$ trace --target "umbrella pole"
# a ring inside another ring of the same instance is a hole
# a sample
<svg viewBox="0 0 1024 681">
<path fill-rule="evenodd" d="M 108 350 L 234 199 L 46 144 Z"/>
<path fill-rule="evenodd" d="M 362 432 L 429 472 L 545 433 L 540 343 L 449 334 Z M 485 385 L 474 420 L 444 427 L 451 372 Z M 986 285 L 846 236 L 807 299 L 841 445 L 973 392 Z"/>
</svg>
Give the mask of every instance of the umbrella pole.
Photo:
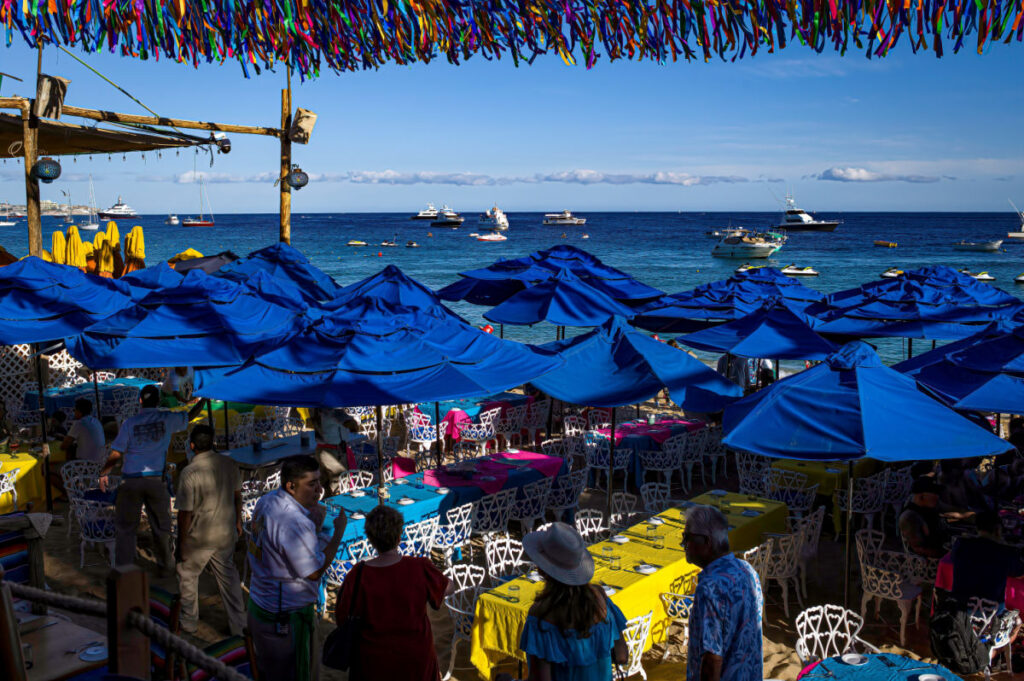
<svg viewBox="0 0 1024 681">
<path fill-rule="evenodd" d="M 499 336 L 502 340 L 504 337 L 504 325 L 500 323 L 499 328 Z"/>
<path fill-rule="evenodd" d="M 607 497 L 607 501 L 609 528 L 611 527 L 613 478 L 614 466 L 615 442 L 616 415 L 614 406 L 611 410 L 611 423 L 609 445 L 608 482 Z"/>
<path fill-rule="evenodd" d="M 908 342 L 908 359 L 913 357 L 913 339 L 909 337 Z"/>
<path fill-rule="evenodd" d="M 851 550 L 852 513 L 848 511 L 846 514 L 845 563 L 844 598 L 844 607 L 849 608 L 850 604 L 849 592 L 850 588 L 851 570 L 852 559 Z M 851 459 L 848 463 L 848 506 L 852 505 L 854 482 L 854 471 L 853 462 Z M 836 504 L 833 511 L 838 513 L 838 504 Z"/>
<path fill-rule="evenodd" d="M 52 514 L 53 506 L 52 491 L 50 482 L 49 457 L 49 448 L 47 426 L 47 418 L 45 405 L 44 386 L 41 359 L 37 345 L 33 345 L 33 349 L 36 353 L 36 369 L 38 388 L 38 404 L 42 437 L 42 448 L 41 455 L 43 466 L 43 477 L 45 488 L 45 497 L 47 512 Z"/>
<path fill-rule="evenodd" d="M 435 435 L 437 452 L 436 454 L 437 466 L 440 467 L 443 465 L 443 445 L 439 412 L 439 402 L 435 402 L 435 415 L 434 419 L 435 423 Z"/>
<path fill-rule="evenodd" d="M 230 444 L 229 419 L 228 418 L 229 415 L 228 410 L 228 402 L 229 401 L 225 400 L 223 409 L 225 422 L 225 439 L 226 449 L 231 449 Z"/>
<path fill-rule="evenodd" d="M 553 424 L 553 405 L 556 398 L 549 396 L 549 406 L 547 418 L 546 439 L 550 440 Z"/>
<path fill-rule="evenodd" d="M 378 501 L 380 505 L 384 505 L 384 500 L 383 495 L 385 490 L 383 478 L 382 432 L 382 409 L 380 405 L 376 405 L 376 429 L 377 449 L 378 493 Z"/>
<path fill-rule="evenodd" d="M 97 418 L 102 419 L 102 411 L 100 398 L 100 394 L 98 389 L 98 385 L 95 371 L 92 371 L 93 385 L 94 389 L 95 407 L 95 411 Z"/>
<path fill-rule="evenodd" d="M 215 423 L 211 399 L 207 398 L 206 403 L 208 418 L 210 427 L 215 430 Z"/>
</svg>

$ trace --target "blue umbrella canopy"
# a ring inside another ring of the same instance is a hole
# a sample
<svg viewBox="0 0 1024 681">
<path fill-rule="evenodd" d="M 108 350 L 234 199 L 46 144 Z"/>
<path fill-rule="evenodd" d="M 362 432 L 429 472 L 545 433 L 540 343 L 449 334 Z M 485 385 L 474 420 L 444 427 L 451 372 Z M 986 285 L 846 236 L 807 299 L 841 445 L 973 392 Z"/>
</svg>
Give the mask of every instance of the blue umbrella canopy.
<svg viewBox="0 0 1024 681">
<path fill-rule="evenodd" d="M 216 272 L 217 276 L 240 282 L 257 271 L 264 271 L 274 277 L 295 284 L 309 302 L 324 301 L 333 298 L 341 288 L 332 278 L 311 264 L 309 260 L 299 251 L 285 243 L 276 243 L 271 246 L 251 252 L 246 259 L 236 261 L 222 267 Z"/>
<path fill-rule="evenodd" d="M 940 363 L 952 352 L 970 347 L 987 340 L 999 337 L 1014 329 L 1016 325 L 1005 320 L 995 320 L 973 335 L 948 343 L 893 365 L 894 369 L 911 376 L 916 377 L 919 370 L 925 367 Z"/>
<path fill-rule="evenodd" d="M 857 287 L 830 294 L 825 301 L 829 307 L 847 307 L 874 299 L 895 302 L 915 301 L 934 304 L 952 304 L 962 306 L 1019 306 L 1021 301 L 1005 291 L 986 283 L 980 282 L 947 266 L 929 266 L 909 271 L 898 277 L 876 280 Z"/>
<path fill-rule="evenodd" d="M 779 458 L 832 461 L 842 461 L 868 457 L 883 461 L 909 461 L 923 459 L 962 458 L 1000 454 L 1011 447 L 1008 442 L 977 426 L 922 391 L 913 379 L 885 366 L 868 344 L 856 341 L 844 346 L 813 368 L 787 377 L 727 407 L 724 416 L 725 444 L 733 448 Z"/>
<path fill-rule="evenodd" d="M 319 312 L 319 305 L 315 302 L 310 303 L 297 285 L 286 279 L 276 278 L 263 271 L 257 271 L 240 283 L 247 289 L 266 301 L 294 312 L 315 315 Z"/>
<path fill-rule="evenodd" d="M 612 316 L 632 317 L 633 313 L 629 308 L 589 285 L 568 270 L 561 270 L 552 278 L 517 293 L 484 315 L 490 322 L 515 325 L 529 325 L 544 321 L 560 326 L 598 326 Z"/>
<path fill-rule="evenodd" d="M 609 407 L 627 405 L 651 398 L 663 389 L 668 389 L 674 402 L 685 409 L 702 412 L 716 412 L 743 395 L 742 389 L 684 351 L 653 339 L 633 329 L 622 318 L 612 318 L 594 330 L 573 338 L 543 345 L 543 349 L 557 351 L 565 360 L 565 364 L 532 381 L 533 385 L 547 394 L 570 403 Z"/>
<path fill-rule="evenodd" d="M 427 311 L 390 307 L 380 301 L 366 301 L 365 306 L 356 301 L 356 312 L 365 312 L 360 320 L 336 315 L 322 318 L 270 350 L 252 357 L 240 366 L 196 371 L 196 394 L 228 400 L 315 407 L 334 407 L 373 404 L 382 405 L 433 401 L 490 394 L 528 382 L 562 364 L 560 357 L 509 341 L 503 341 L 475 329 Z"/>
<path fill-rule="evenodd" d="M 121 277 L 120 281 L 131 286 L 133 290 L 133 298 L 140 299 L 153 290 L 178 285 L 182 279 L 183 275 L 175 270 L 167 262 L 161 262 L 156 265 L 132 272 Z"/>
<path fill-rule="evenodd" d="M 343 308 L 355 300 L 371 297 L 385 301 L 388 305 L 417 309 L 439 308 L 455 318 L 459 317 L 444 306 L 440 297 L 431 289 L 405 274 L 397 266 L 389 265 L 381 271 L 360 281 L 340 289 L 332 299 L 323 304 L 323 309 L 329 312 Z"/>
<path fill-rule="evenodd" d="M 153 291 L 136 304 L 91 325 L 80 334 L 66 340 L 68 351 L 86 365 L 97 368 L 191 366 L 214 366 L 240 363 L 261 347 L 294 334 L 307 320 L 293 311 L 269 302 L 242 285 L 209 275 L 200 270 L 192 270 L 186 274 L 178 285 Z"/>
<path fill-rule="evenodd" d="M 556 273 L 549 269 L 530 262 L 524 263 L 519 260 L 511 261 L 502 260 L 486 268 L 460 273 L 461 279 L 439 290 L 437 294 L 441 299 L 451 301 L 463 300 L 472 304 L 491 306 L 499 304 L 521 290 L 551 278 Z"/>
<path fill-rule="evenodd" d="M 739 319 L 677 338 L 679 342 L 701 350 L 726 353 L 742 357 L 760 357 L 778 359 L 804 359 L 819 360 L 835 351 L 837 346 L 817 334 L 806 319 L 782 305 L 769 303 L 760 309 Z"/>
<path fill-rule="evenodd" d="M 0 344 L 6 345 L 52 341 L 77 334 L 90 325 L 132 305 L 130 286 L 116 281 L 84 274 L 77 268 L 46 262 L 36 257 L 29 257 L 0 269 Z"/>
</svg>

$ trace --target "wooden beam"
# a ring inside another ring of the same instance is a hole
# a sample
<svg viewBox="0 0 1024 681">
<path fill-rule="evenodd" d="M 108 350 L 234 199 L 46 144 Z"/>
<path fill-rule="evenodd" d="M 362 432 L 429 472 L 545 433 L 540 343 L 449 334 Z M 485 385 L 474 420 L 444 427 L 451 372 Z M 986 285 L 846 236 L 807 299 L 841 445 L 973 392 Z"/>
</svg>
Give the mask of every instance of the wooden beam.
<svg viewBox="0 0 1024 681">
<path fill-rule="evenodd" d="M 31 115 L 28 107 L 21 110 L 23 130 L 23 155 L 26 196 L 26 205 L 28 232 L 28 245 L 29 255 L 40 257 L 42 253 L 42 242 L 39 180 L 32 175 L 32 169 L 37 159 L 36 143 L 37 139 L 37 128 L 31 126 Z"/>
<path fill-rule="evenodd" d="M 108 666 L 111 673 L 146 680 L 150 680 L 150 644 L 149 637 L 128 623 L 128 613 L 134 610 L 149 618 L 148 582 L 146 573 L 134 566 L 120 566 L 112 569 L 107 578 L 107 609 Z"/>
<path fill-rule="evenodd" d="M 28 110 L 29 106 L 29 101 L 27 98 L 13 97 L 0 97 L 0 109 L 9 109 Z"/>
<path fill-rule="evenodd" d="M 157 125 L 180 128 L 205 130 L 231 133 L 263 135 L 277 137 L 282 136 L 282 131 L 278 129 L 259 126 L 246 126 L 211 122 L 193 121 L 172 118 L 126 114 L 65 105 L 62 110 L 63 115 L 67 115 L 101 121 L 149 125 Z"/>
<path fill-rule="evenodd" d="M 279 241 L 290 245 L 291 188 L 287 181 L 288 176 L 291 170 L 291 141 L 287 134 L 281 134 L 280 139 L 280 175 L 279 179 L 280 191 L 280 226 Z M 289 70 L 288 87 L 282 90 L 281 103 L 281 121 L 282 130 L 286 131 L 291 127 L 292 111 L 292 105 Z"/>
</svg>

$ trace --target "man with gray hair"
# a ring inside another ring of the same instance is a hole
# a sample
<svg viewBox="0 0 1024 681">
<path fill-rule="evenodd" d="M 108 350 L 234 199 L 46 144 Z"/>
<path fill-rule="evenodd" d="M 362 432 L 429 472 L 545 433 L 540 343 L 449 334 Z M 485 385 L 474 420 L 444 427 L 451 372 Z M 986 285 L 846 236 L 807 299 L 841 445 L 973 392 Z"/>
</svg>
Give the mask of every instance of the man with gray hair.
<svg viewBox="0 0 1024 681">
<path fill-rule="evenodd" d="M 762 611 L 763 601 L 760 583 L 754 570 L 748 563 L 735 557 L 730 551 L 727 519 L 718 509 L 707 506 L 693 506 L 687 512 L 682 544 L 688 561 L 703 569 L 699 575 L 689 622 L 687 681 L 760 681 L 763 677 L 762 630 Z"/>
</svg>

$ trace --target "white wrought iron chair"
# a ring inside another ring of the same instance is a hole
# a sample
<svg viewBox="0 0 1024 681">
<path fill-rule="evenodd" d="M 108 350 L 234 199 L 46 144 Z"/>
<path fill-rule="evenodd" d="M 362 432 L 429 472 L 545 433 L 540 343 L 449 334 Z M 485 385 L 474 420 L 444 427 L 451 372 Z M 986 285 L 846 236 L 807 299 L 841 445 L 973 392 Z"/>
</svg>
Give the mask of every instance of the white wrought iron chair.
<svg viewBox="0 0 1024 681">
<path fill-rule="evenodd" d="M 875 475 L 854 479 L 852 505 L 849 496 L 849 490 L 844 487 L 835 489 L 835 498 L 838 509 L 844 513 L 851 512 L 856 515 L 861 515 L 865 520 L 867 529 L 873 529 L 875 516 L 883 510 L 885 503 L 885 495 L 888 479 L 889 471 L 885 470 Z M 837 542 L 839 538 L 837 534 L 836 538 Z"/>
<path fill-rule="evenodd" d="M 563 417 L 562 424 L 564 437 L 568 438 L 575 437 L 582 437 L 588 428 L 587 422 L 583 417 L 576 414 L 568 414 Z"/>
<path fill-rule="evenodd" d="M 416 445 L 418 452 L 429 451 L 433 445 L 437 442 L 437 429 L 431 421 L 430 417 L 417 411 L 412 410 L 406 414 L 406 425 L 408 442 Z"/>
<path fill-rule="evenodd" d="M 12 468 L 5 472 L 0 472 L 0 499 L 6 494 L 12 494 L 12 509 L 18 511 L 18 494 L 16 484 L 21 468 Z"/>
<path fill-rule="evenodd" d="M 647 513 L 653 515 L 658 514 L 667 509 L 670 503 L 671 490 L 667 483 L 660 482 L 644 483 L 640 490 L 644 508 Z"/>
<path fill-rule="evenodd" d="M 550 493 L 547 499 L 547 510 L 551 512 L 555 520 L 564 520 L 567 511 L 574 511 L 578 508 L 579 498 L 583 491 L 586 483 L 587 473 L 586 468 L 557 476 L 552 484 Z"/>
<path fill-rule="evenodd" d="M 456 591 L 462 589 L 469 587 L 473 587 L 484 586 L 487 576 L 487 571 L 481 566 L 466 563 L 449 566 L 444 570 L 444 573 L 454 585 Z"/>
<path fill-rule="evenodd" d="M 910 554 L 876 548 L 877 534 L 871 530 L 860 530 L 855 535 L 861 572 L 862 590 L 861 616 L 866 617 L 868 603 L 873 599 L 875 603 L 875 617 L 879 618 L 882 599 L 896 601 L 901 614 L 900 623 L 900 645 L 905 646 L 905 631 L 912 603 L 917 602 L 915 625 L 918 621 L 920 614 L 922 587 L 907 576 L 910 571 L 909 562 L 917 558 Z"/>
<path fill-rule="evenodd" d="M 597 489 L 607 490 L 608 486 L 602 487 L 600 483 L 602 474 L 607 483 L 609 472 L 609 440 L 602 438 L 586 441 L 586 464 Z M 615 449 L 612 464 L 612 475 L 619 471 L 624 473 L 624 484 L 628 487 L 630 460 L 634 453 L 632 449 L 621 447 Z"/>
<path fill-rule="evenodd" d="M 743 559 L 751 565 L 758 577 L 763 592 L 767 587 L 767 580 L 769 559 L 774 550 L 774 537 L 767 537 L 763 543 L 756 546 L 742 553 Z"/>
<path fill-rule="evenodd" d="M 496 587 L 520 575 L 530 563 L 526 559 L 522 543 L 507 536 L 488 539 L 485 543 L 485 555 L 487 570 L 492 586 Z"/>
<path fill-rule="evenodd" d="M 693 471 L 695 467 L 700 466 L 701 484 L 706 486 L 705 448 L 704 450 L 705 440 L 703 434 L 699 432 L 679 435 L 669 439 L 677 441 L 671 445 L 677 450 L 685 476 L 685 491 L 691 491 L 693 483 Z"/>
<path fill-rule="evenodd" d="M 435 515 L 413 523 L 404 524 L 401 540 L 398 547 L 399 553 L 405 556 L 416 556 L 429 558 L 432 550 L 439 523 L 439 517 Z"/>
<path fill-rule="evenodd" d="M 899 515 L 910 494 L 913 479 L 910 465 L 897 469 L 890 469 L 883 496 L 884 503 L 892 509 L 894 518 L 898 521 Z M 883 508 L 882 527 L 884 528 L 885 507 Z"/>
<path fill-rule="evenodd" d="M 70 537 L 73 526 L 78 524 L 73 522 L 74 506 L 73 501 L 82 499 L 84 492 L 97 486 L 98 482 L 98 474 L 102 466 L 99 462 L 84 460 L 72 460 L 64 463 L 60 470 L 61 477 L 69 502 L 66 515 L 67 531 L 67 536 Z"/>
<path fill-rule="evenodd" d="M 485 536 L 500 533 L 508 533 L 508 525 L 517 490 L 514 487 L 481 497 L 476 503 L 472 526 L 472 533 Z"/>
<path fill-rule="evenodd" d="M 495 431 L 497 435 L 501 437 L 506 447 L 511 445 L 520 443 L 522 430 L 525 426 L 528 404 L 507 407 L 504 412 L 495 422 Z"/>
<path fill-rule="evenodd" d="M 1020 616 L 1014 610 L 1002 611 L 999 604 L 993 601 L 972 596 L 968 601 L 967 605 L 972 628 L 979 639 L 989 647 L 989 661 L 984 671 L 985 679 L 991 678 L 993 663 L 1001 650 L 1004 654 L 1006 669 L 1012 673 L 1012 634 L 1020 623 Z"/>
<path fill-rule="evenodd" d="M 552 478 L 545 476 L 539 480 L 525 485 L 521 488 L 522 498 L 515 501 L 509 518 L 518 520 L 524 533 L 531 531 L 536 521 L 543 518 L 548 502 L 552 486 Z"/>
<path fill-rule="evenodd" d="M 450 567 L 453 565 L 453 555 L 456 550 L 461 550 L 470 540 L 475 505 L 471 502 L 447 510 L 445 515 L 446 523 L 438 525 L 434 547 L 443 553 L 445 564 Z"/>
<path fill-rule="evenodd" d="M 377 556 L 377 552 L 365 537 L 352 542 L 346 547 L 344 551 L 340 551 L 325 572 L 326 583 L 330 586 L 336 588 L 341 587 L 346 576 L 357 563 Z M 343 557 L 344 552 L 348 554 L 348 559 Z"/>
<path fill-rule="evenodd" d="M 789 617 L 789 584 L 791 580 L 799 603 L 802 608 L 803 604 L 798 575 L 799 559 L 803 536 L 800 532 L 791 534 L 770 535 L 774 540 L 767 561 L 765 576 L 765 592 L 767 588 L 767 580 L 775 580 L 780 586 L 782 590 L 783 607 L 785 616 Z"/>
<path fill-rule="evenodd" d="M 661 593 L 660 598 L 665 611 L 665 616 L 671 621 L 665 632 L 665 648 L 662 658 L 662 662 L 666 659 L 671 649 L 668 639 L 668 631 L 672 624 L 679 624 L 682 628 L 682 644 L 684 648 L 687 644 L 689 619 L 692 609 L 697 577 L 700 572 L 691 572 L 683 578 L 680 586 L 672 585 L 678 591 Z"/>
<path fill-rule="evenodd" d="M 488 445 L 496 439 L 496 420 L 501 411 L 501 407 L 496 407 L 480 413 L 478 422 L 461 426 L 459 436 L 461 442 L 473 445 L 478 456 L 486 455 Z"/>
<path fill-rule="evenodd" d="M 536 400 L 529 405 L 524 426 L 528 434 L 528 441 L 530 447 L 534 446 L 542 429 L 547 435 L 547 420 L 551 405 L 550 398 L 540 400 Z"/>
<path fill-rule="evenodd" d="M 813 562 L 817 557 L 825 511 L 825 507 L 821 506 L 803 518 L 792 517 L 787 519 L 790 531 L 802 533 L 803 539 L 799 559 L 799 574 L 803 597 L 807 598 L 806 580 L 807 576 L 807 566 Z"/>
<path fill-rule="evenodd" d="M 587 421 L 588 429 L 592 430 L 609 427 L 611 423 L 611 410 L 604 408 L 591 408 L 587 414 Z"/>
<path fill-rule="evenodd" d="M 107 550 L 109 564 L 114 566 L 114 548 L 116 535 L 115 518 L 115 507 L 111 504 L 83 499 L 74 502 L 76 507 L 74 514 L 78 521 L 80 532 L 80 569 L 85 567 L 84 558 L 87 545 L 91 547 L 97 544 L 101 545 Z"/>
<path fill-rule="evenodd" d="M 660 474 L 665 484 L 671 485 L 672 479 L 676 472 L 680 472 L 681 484 L 685 484 L 681 470 L 682 460 L 678 448 L 670 446 L 662 449 L 640 451 L 638 455 L 640 464 L 644 471 L 645 477 L 638 482 L 643 482 L 646 477 L 646 473 L 653 473 Z"/>
<path fill-rule="evenodd" d="M 638 505 L 638 498 L 633 494 L 626 492 L 616 492 L 612 494 L 612 507 L 611 516 L 609 520 L 609 526 L 610 530 L 616 530 L 628 527 L 631 523 L 633 517 L 636 513 Z"/>
<path fill-rule="evenodd" d="M 723 476 L 727 475 L 728 449 L 722 441 L 723 437 L 722 428 L 719 426 L 714 426 L 698 432 L 703 436 L 703 448 L 706 461 L 710 464 L 712 485 L 716 482 L 719 460 L 721 463 L 721 471 Z"/>
<path fill-rule="evenodd" d="M 576 513 L 575 520 L 575 526 L 586 544 L 590 545 L 598 542 L 604 540 L 607 533 L 607 529 L 603 512 L 596 509 L 582 509 Z"/>
<path fill-rule="evenodd" d="M 767 497 L 772 499 L 786 503 L 788 510 L 793 514 L 799 516 L 810 511 L 816 499 L 818 484 L 808 485 L 808 475 L 799 472 L 776 468 L 768 469 Z"/>
<path fill-rule="evenodd" d="M 338 481 L 340 493 L 344 494 L 352 491 L 369 487 L 374 484 L 374 475 L 372 471 L 360 470 L 346 471 L 340 475 Z"/>
<path fill-rule="evenodd" d="M 646 614 L 627 621 L 626 626 L 622 633 L 628 652 L 628 661 L 619 678 L 625 679 L 637 674 L 646 680 L 647 676 L 642 664 L 642 658 L 650 633 L 653 610 Z"/>
<path fill-rule="evenodd" d="M 766 497 L 768 488 L 768 473 L 771 467 L 769 458 L 741 451 L 735 451 L 735 457 L 736 467 L 739 480 L 739 494 Z"/>
<path fill-rule="evenodd" d="M 541 443 L 541 452 L 548 456 L 556 456 L 562 458 L 566 465 L 568 470 L 572 470 L 575 468 L 574 463 L 574 458 L 570 447 L 568 441 L 560 439 L 558 440 L 546 440 Z"/>
<path fill-rule="evenodd" d="M 831 657 L 843 655 L 849 652 L 856 652 L 858 645 L 873 653 L 880 653 L 879 649 L 859 637 L 864 621 L 859 614 L 837 605 L 827 604 L 807 608 L 799 613 L 795 621 L 797 633 L 796 652 L 803 666 Z"/>
<path fill-rule="evenodd" d="M 465 641 L 470 645 L 475 613 L 475 604 L 481 593 L 485 591 L 484 587 L 475 585 L 456 589 L 453 593 L 445 598 L 445 604 L 448 609 L 452 619 L 452 636 L 448 668 L 441 681 L 449 681 L 455 669 L 456 651 L 459 641 Z"/>
</svg>

